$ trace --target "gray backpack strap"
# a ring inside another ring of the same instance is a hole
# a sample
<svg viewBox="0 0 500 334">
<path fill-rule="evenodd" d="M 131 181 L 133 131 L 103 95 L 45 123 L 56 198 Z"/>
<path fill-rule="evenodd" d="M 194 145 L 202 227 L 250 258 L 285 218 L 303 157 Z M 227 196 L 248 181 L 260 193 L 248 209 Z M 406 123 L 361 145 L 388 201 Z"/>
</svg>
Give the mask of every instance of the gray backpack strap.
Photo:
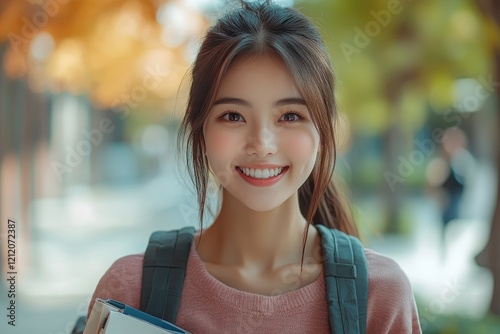
<svg viewBox="0 0 500 334">
<path fill-rule="evenodd" d="M 339 334 L 344 333 L 357 333 L 366 334 L 368 294 L 368 271 L 366 259 L 363 246 L 358 239 L 335 229 L 331 229 L 319 224 L 315 226 L 321 234 L 325 281 L 330 324 L 333 333 Z"/>
<path fill-rule="evenodd" d="M 151 236 L 144 256 L 141 293 L 140 308 L 142 311 L 175 324 L 180 302 L 190 248 L 194 237 L 194 227 L 185 227 L 179 230 L 154 232 Z"/>
</svg>

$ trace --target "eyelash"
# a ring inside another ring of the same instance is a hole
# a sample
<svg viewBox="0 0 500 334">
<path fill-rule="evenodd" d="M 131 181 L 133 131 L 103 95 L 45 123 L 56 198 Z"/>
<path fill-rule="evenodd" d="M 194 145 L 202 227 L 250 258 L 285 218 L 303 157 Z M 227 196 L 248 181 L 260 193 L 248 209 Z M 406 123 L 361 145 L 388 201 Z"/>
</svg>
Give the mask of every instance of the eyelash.
<svg viewBox="0 0 500 334">
<path fill-rule="evenodd" d="M 294 123 L 302 120 L 306 118 L 302 113 L 295 111 L 290 111 L 282 114 L 280 118 L 285 115 L 290 114 L 292 114 L 296 115 L 299 119 L 296 121 L 286 121 L 284 122 L 290 123 Z M 238 116 L 243 117 L 242 115 L 235 111 L 228 111 L 218 117 L 218 119 L 220 119 L 223 121 L 231 123 L 237 123 L 237 121 L 232 121 L 226 120 L 223 118 L 227 115 L 232 114 L 240 115 Z"/>
</svg>

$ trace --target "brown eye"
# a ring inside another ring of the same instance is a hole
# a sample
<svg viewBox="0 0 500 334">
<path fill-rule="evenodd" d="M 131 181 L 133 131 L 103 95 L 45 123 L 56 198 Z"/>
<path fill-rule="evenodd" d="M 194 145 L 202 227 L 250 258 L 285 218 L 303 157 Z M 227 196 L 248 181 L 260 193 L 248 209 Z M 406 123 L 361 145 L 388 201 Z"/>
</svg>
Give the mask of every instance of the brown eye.
<svg viewBox="0 0 500 334">
<path fill-rule="evenodd" d="M 304 118 L 303 116 L 296 112 L 287 112 L 280 118 L 284 118 L 284 121 L 287 122 L 295 122 L 300 120 Z"/>
<path fill-rule="evenodd" d="M 221 116 L 222 119 L 229 122 L 237 122 L 241 120 L 242 118 L 243 117 L 239 114 L 234 112 L 228 112 Z"/>
</svg>

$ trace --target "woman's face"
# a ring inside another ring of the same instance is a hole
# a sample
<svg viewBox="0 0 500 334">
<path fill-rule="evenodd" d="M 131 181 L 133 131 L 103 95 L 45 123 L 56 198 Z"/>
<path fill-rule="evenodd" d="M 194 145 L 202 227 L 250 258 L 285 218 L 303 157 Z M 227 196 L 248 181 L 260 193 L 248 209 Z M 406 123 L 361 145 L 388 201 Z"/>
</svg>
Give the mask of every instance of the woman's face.
<svg viewBox="0 0 500 334">
<path fill-rule="evenodd" d="M 305 182 L 312 170 L 317 158 L 319 143 L 319 134 L 313 123 L 307 107 L 282 61 L 268 56 L 253 58 L 244 58 L 234 63 L 223 78 L 213 106 L 204 124 L 204 131 L 207 157 L 212 172 L 228 193 L 254 211 L 265 212 L 277 207 L 297 192 L 298 188 Z M 272 177 L 276 172 L 278 167 L 283 167 L 280 175 Z M 251 174 L 246 177 L 239 167 Z"/>
</svg>

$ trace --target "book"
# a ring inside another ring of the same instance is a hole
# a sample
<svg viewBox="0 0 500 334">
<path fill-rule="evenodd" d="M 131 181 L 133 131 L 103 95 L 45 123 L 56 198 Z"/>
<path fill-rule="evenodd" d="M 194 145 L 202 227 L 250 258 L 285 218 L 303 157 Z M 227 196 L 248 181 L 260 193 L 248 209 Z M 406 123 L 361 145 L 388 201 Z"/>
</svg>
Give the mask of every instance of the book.
<svg viewBox="0 0 500 334">
<path fill-rule="evenodd" d="M 167 333 L 174 334 L 190 334 L 187 331 L 169 322 L 146 313 L 118 301 L 110 299 L 103 299 L 97 298 L 91 312 L 84 334 L 123 334 L 130 333 L 153 334 L 163 334 Z"/>
</svg>

